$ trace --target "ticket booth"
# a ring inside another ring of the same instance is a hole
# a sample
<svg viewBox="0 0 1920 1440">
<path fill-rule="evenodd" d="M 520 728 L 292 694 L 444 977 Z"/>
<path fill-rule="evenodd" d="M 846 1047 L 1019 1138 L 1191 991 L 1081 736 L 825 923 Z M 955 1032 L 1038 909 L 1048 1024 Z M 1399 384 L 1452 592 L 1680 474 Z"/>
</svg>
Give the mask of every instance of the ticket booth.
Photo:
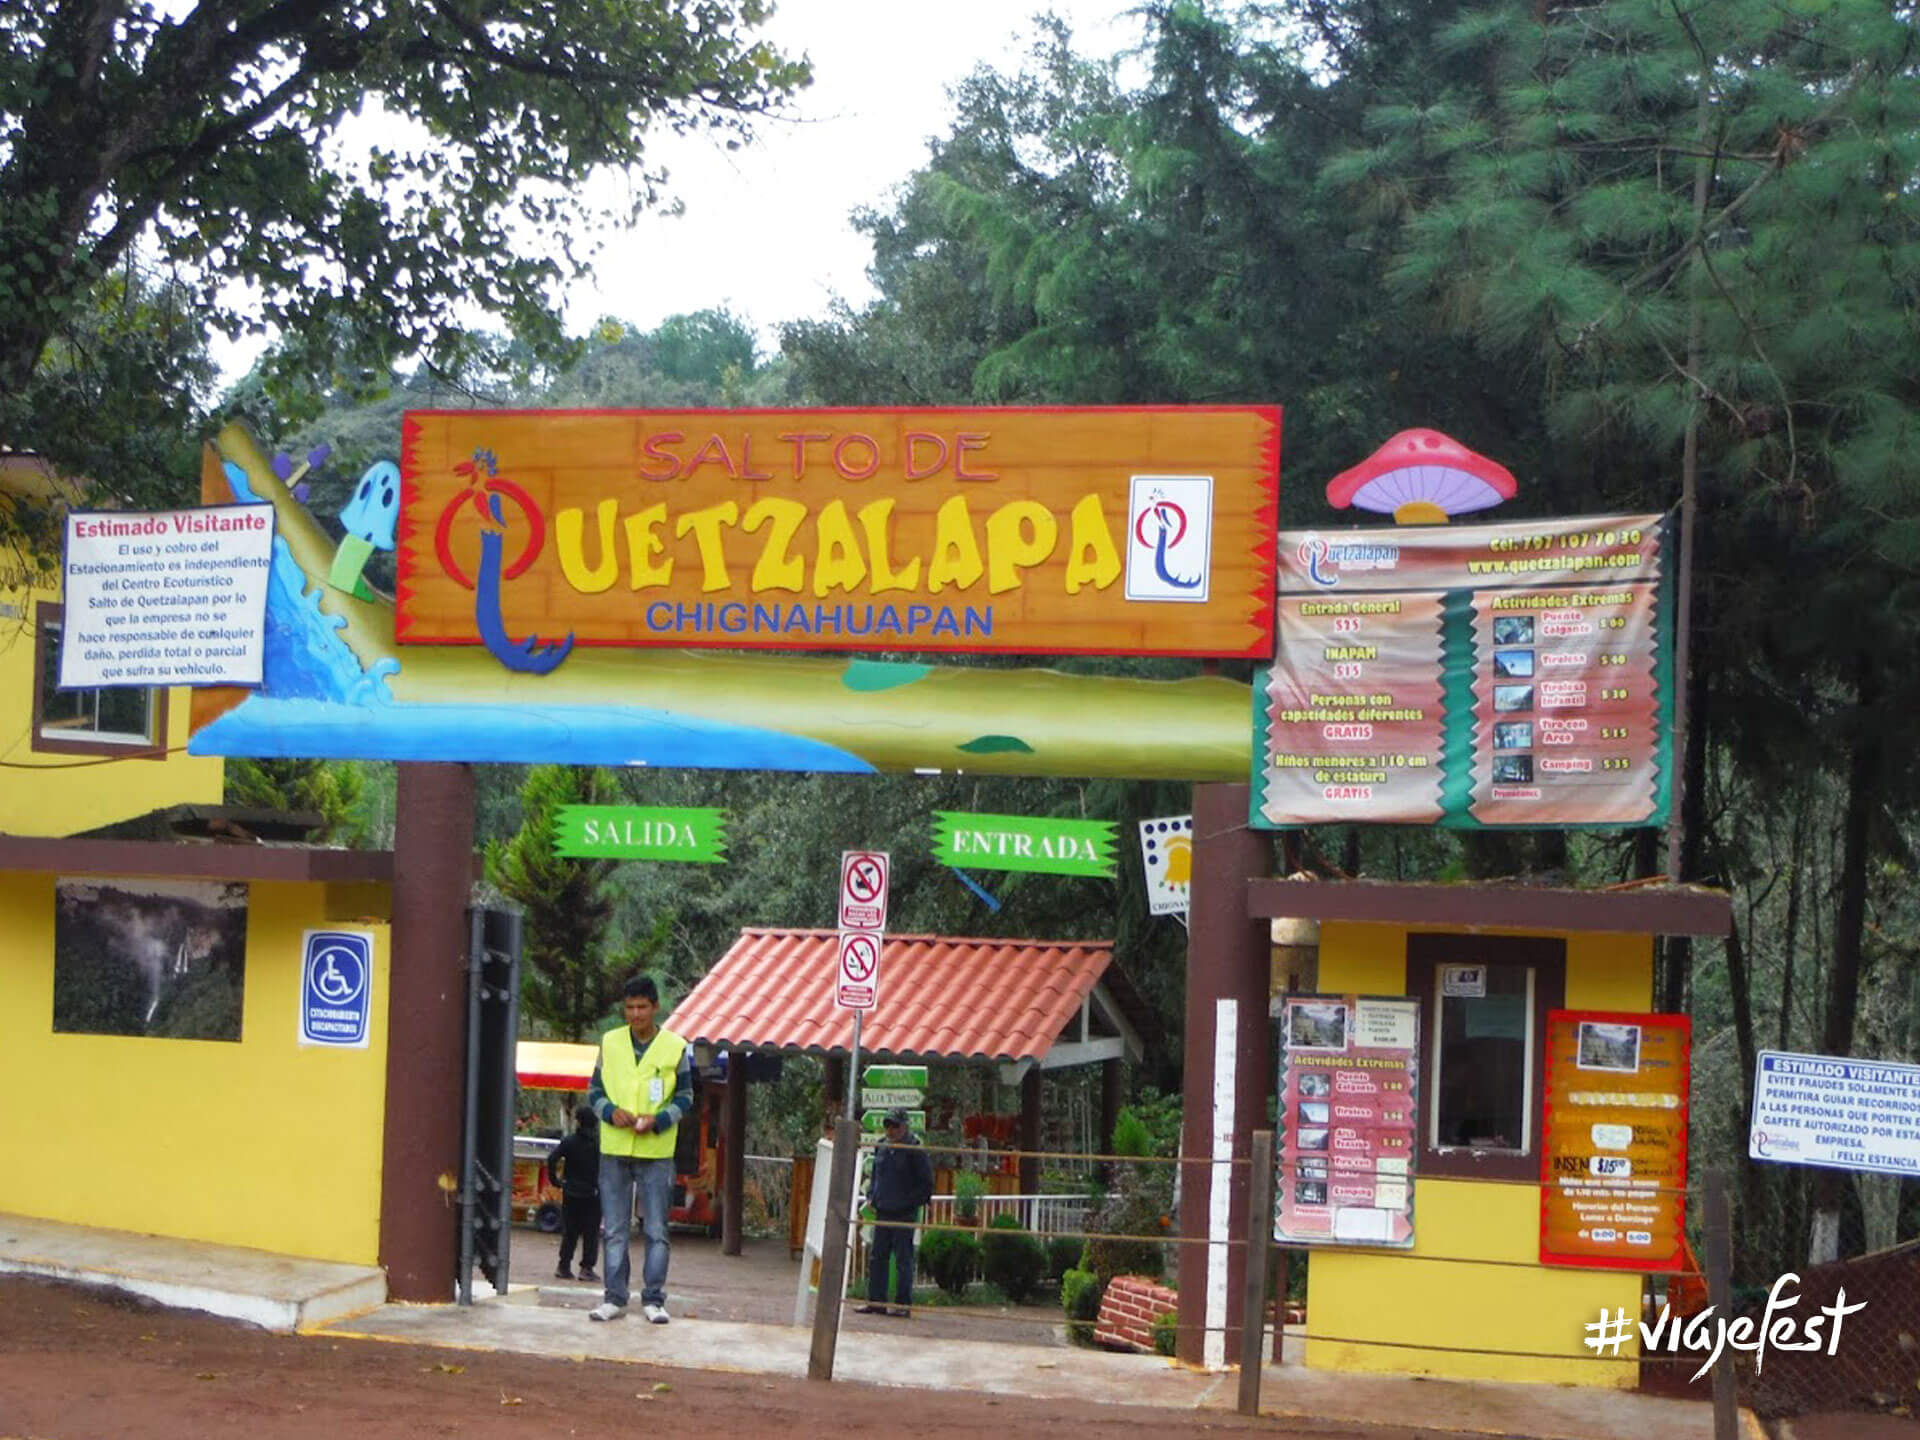
<svg viewBox="0 0 1920 1440">
<path fill-rule="evenodd" d="M 1656 934 L 1724 935 L 1731 913 L 1724 893 L 1675 885 L 1602 892 L 1539 887 L 1268 880 L 1251 883 L 1249 912 L 1271 922 L 1270 1014 L 1284 1016 L 1290 996 L 1330 997 L 1311 1018 L 1327 1030 L 1296 1037 L 1333 1054 L 1332 1025 L 1351 1024 L 1368 997 L 1397 1001 L 1412 1030 L 1344 1040 L 1411 1038 L 1405 1066 L 1385 1048 L 1374 1061 L 1411 1102 L 1385 1118 L 1408 1123 L 1386 1139 L 1407 1150 L 1404 1168 L 1361 1155 L 1355 1165 L 1405 1173 L 1388 1198 L 1404 1205 L 1404 1229 L 1385 1214 L 1311 1247 L 1304 1361 L 1314 1368 L 1621 1387 L 1635 1385 L 1639 1368 L 1627 1350 L 1616 1363 L 1587 1357 L 1581 1330 L 1602 1308 L 1639 1315 L 1645 1274 L 1685 1266 L 1678 1214 L 1664 1208 L 1685 1182 L 1684 1019 L 1652 1015 Z M 1678 1183 L 1647 1183 L 1644 1210 L 1665 1218 L 1605 1225 L 1562 1219 L 1566 1188 L 1548 1180 L 1556 1147 L 1568 1151 L 1582 1177 L 1627 1173 L 1651 1145 L 1678 1143 Z M 1339 1141 L 1341 1108 L 1361 1117 L 1349 1137 L 1383 1118 L 1370 1103 L 1340 1107 L 1338 1076 L 1307 1081 L 1314 1113 Z M 1323 1204 L 1343 1162 L 1331 1147 L 1325 1175 L 1295 1175 L 1283 1159 L 1278 1183 L 1302 1187 L 1290 1197 Z M 1280 1155 L 1289 1154 L 1286 1078 L 1288 1037 L 1276 1034 Z M 1553 1045 L 1583 1047 L 1555 1058 Z"/>
</svg>

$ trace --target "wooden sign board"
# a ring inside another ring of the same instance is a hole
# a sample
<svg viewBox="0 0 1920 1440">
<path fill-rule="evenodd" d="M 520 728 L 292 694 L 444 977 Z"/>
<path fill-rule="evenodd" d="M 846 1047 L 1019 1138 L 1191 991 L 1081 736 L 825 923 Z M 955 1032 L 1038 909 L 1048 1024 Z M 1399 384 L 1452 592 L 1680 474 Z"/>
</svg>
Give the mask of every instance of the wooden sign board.
<svg viewBox="0 0 1920 1440">
<path fill-rule="evenodd" d="M 482 644 L 480 610 L 509 637 L 573 638 L 579 645 L 808 650 L 1271 657 L 1280 415 L 1274 406 L 1101 408 L 695 411 L 411 411 L 404 417 L 396 637 L 402 644 Z M 483 561 L 482 535 L 500 536 L 493 575 Z"/>
<path fill-rule="evenodd" d="M 1546 1264 L 1653 1272 L 1687 1269 L 1683 1242 L 1691 1026 L 1687 1016 L 1555 1010 L 1548 1019 L 1542 1163 L 1540 1260 Z"/>
</svg>

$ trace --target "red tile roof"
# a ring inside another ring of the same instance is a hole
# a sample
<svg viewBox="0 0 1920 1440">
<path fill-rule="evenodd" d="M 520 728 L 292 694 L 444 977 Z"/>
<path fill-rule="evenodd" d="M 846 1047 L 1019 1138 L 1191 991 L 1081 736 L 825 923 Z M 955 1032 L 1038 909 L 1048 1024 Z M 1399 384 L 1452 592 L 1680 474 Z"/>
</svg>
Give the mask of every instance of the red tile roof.
<svg viewBox="0 0 1920 1440">
<path fill-rule="evenodd" d="M 888 935 L 881 953 L 877 1006 L 862 1019 L 861 1052 L 880 1058 L 1018 1060 L 1043 1058 L 1112 962 L 1112 941 L 1032 941 Z M 833 1005 L 838 968 L 837 934 L 832 930 L 744 929 L 737 940 L 663 1023 L 687 1040 L 748 1048 L 845 1054 L 851 1047 L 852 1014 Z"/>
</svg>

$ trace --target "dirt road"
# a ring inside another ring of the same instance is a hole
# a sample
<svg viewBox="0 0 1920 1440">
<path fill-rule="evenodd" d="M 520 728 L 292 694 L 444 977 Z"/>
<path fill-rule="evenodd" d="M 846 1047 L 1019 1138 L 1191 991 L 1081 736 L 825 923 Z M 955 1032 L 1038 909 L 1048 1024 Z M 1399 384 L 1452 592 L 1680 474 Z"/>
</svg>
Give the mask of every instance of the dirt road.
<svg viewBox="0 0 1920 1440">
<path fill-rule="evenodd" d="M 0 1277 L 0 1440 L 417 1440 L 451 1434 L 478 1440 L 530 1440 L 660 1429 L 684 1436 L 886 1437 L 940 1436 L 996 1440 L 1043 1433 L 1047 1440 L 1158 1440 L 1238 1432 L 1344 1440 L 1436 1440 L 1432 1431 L 1242 1420 L 1229 1414 L 1041 1402 L 1020 1397 L 897 1389 L 591 1361 L 579 1362 L 494 1353 L 429 1350 L 400 1344 L 275 1334 L 190 1312 L 165 1310 L 112 1292 Z"/>
</svg>

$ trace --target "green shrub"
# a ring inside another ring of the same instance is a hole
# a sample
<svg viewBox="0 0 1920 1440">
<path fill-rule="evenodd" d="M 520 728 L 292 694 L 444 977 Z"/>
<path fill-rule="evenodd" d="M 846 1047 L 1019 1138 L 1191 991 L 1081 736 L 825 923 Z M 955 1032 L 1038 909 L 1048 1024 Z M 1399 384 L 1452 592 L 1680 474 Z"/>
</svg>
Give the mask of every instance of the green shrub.
<svg viewBox="0 0 1920 1440">
<path fill-rule="evenodd" d="M 957 1299 L 963 1295 L 967 1286 L 979 1271 L 979 1242 L 974 1236 L 963 1231 L 947 1230 L 932 1230 L 924 1233 L 919 1250 L 919 1263 L 942 1290 Z"/>
<path fill-rule="evenodd" d="M 1083 1265 L 1104 1279 L 1135 1273 L 1158 1281 L 1165 1272 L 1165 1252 L 1160 1238 L 1170 1231 L 1175 1166 L 1152 1163 L 1152 1157 L 1174 1155 L 1177 1142 L 1177 1112 L 1169 1124 L 1165 1106 L 1156 1102 L 1140 1107 L 1124 1106 L 1116 1117 L 1112 1147 L 1116 1156 L 1138 1157 L 1147 1163 L 1120 1161 L 1111 1166 L 1108 1189 L 1091 1210 L 1087 1230 L 1125 1238 L 1089 1240 Z"/>
<path fill-rule="evenodd" d="M 1158 1355 L 1170 1357 L 1175 1354 L 1177 1342 L 1177 1329 L 1178 1319 L 1177 1312 L 1169 1311 L 1156 1316 L 1153 1323 L 1152 1334 L 1154 1349 Z"/>
<path fill-rule="evenodd" d="M 959 1222 L 970 1225 L 976 1223 L 979 1217 L 979 1200 L 986 1190 L 985 1181 L 978 1173 L 962 1170 L 955 1175 L 955 1215 Z"/>
<path fill-rule="evenodd" d="M 984 1278 L 1002 1291 L 1010 1302 L 1019 1304 L 1037 1288 L 1046 1271 L 1047 1252 L 1038 1239 L 1021 1228 L 1018 1219 L 1011 1215 L 1001 1215 L 991 1222 L 981 1239 L 980 1265 Z"/>
<path fill-rule="evenodd" d="M 1056 1283 L 1062 1280 L 1066 1272 L 1079 1266 L 1085 1247 L 1085 1242 L 1078 1236 L 1053 1236 L 1046 1241 L 1048 1278 Z"/>
<path fill-rule="evenodd" d="M 1123 1107 L 1116 1116 L 1113 1135 L 1113 1154 L 1123 1156 L 1145 1156 L 1153 1153 L 1153 1141 L 1148 1126 L 1132 1107 Z"/>
<path fill-rule="evenodd" d="M 1080 1345 L 1091 1345 L 1104 1285 L 1097 1275 L 1088 1270 L 1070 1269 L 1063 1274 L 1061 1288 L 1062 1306 L 1068 1321 L 1067 1330 L 1069 1341 Z"/>
</svg>

